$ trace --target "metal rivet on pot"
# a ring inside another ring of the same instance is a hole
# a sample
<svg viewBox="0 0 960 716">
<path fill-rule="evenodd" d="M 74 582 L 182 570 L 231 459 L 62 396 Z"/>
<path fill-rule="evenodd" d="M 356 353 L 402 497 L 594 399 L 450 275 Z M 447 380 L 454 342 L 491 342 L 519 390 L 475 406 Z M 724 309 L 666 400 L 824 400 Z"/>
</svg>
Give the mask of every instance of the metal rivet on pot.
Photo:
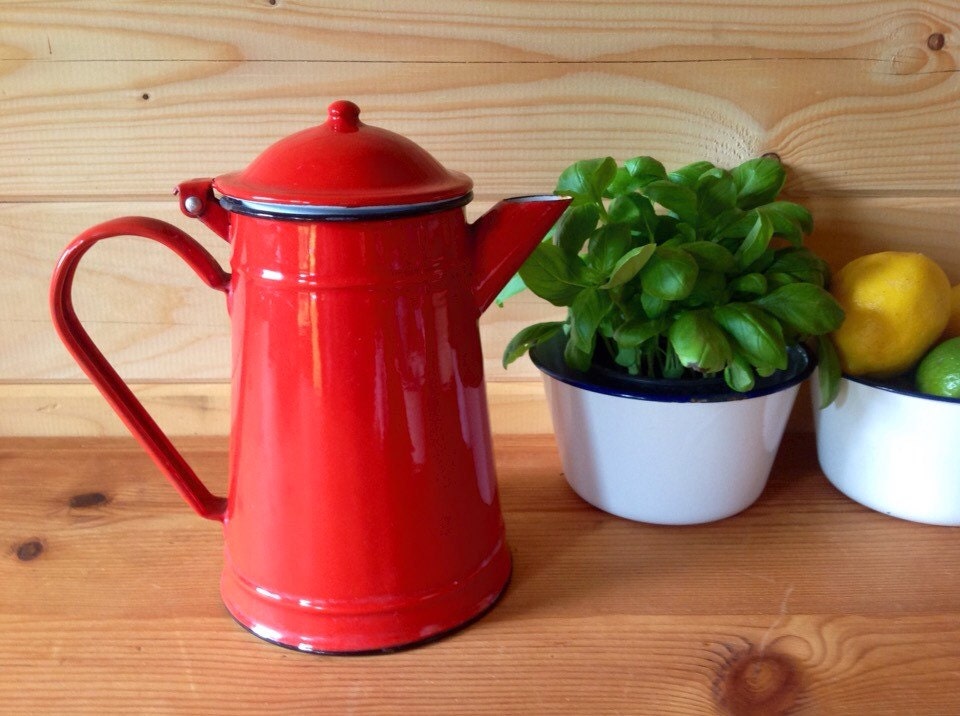
<svg viewBox="0 0 960 716">
<path fill-rule="evenodd" d="M 186 211 L 192 215 L 198 215 L 204 206 L 202 202 L 197 196 L 189 196 L 184 201 L 184 207 Z"/>
</svg>

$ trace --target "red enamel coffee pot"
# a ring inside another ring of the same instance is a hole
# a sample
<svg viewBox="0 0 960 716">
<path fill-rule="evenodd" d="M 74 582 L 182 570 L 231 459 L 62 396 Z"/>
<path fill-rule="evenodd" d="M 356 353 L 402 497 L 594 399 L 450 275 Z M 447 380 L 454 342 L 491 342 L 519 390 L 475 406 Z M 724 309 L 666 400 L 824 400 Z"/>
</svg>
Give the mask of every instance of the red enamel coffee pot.
<svg viewBox="0 0 960 716">
<path fill-rule="evenodd" d="M 277 141 L 242 171 L 178 185 L 182 212 L 198 219 L 233 246 L 228 274 L 201 245 L 171 224 L 143 217 L 117 218 L 83 232 L 64 250 L 53 276 L 50 299 L 54 321 L 64 344 L 155 462 L 199 516 L 222 522 L 226 544 L 220 594 L 239 624 L 268 641 L 310 652 L 345 653 L 389 650 L 431 640 L 472 620 L 493 605 L 509 581 L 510 567 L 492 457 L 477 319 L 565 209 L 569 200 L 548 195 L 507 199 L 469 226 L 462 208 L 471 200 L 471 179 L 446 169 L 410 139 L 360 122 L 358 106 L 343 100 L 330 105 L 327 122 Z M 232 324 L 232 406 L 228 496 L 211 495 L 93 343 L 74 313 L 70 291 L 79 260 L 96 241 L 122 235 L 146 237 L 173 249 L 210 287 L 224 293 Z"/>
</svg>

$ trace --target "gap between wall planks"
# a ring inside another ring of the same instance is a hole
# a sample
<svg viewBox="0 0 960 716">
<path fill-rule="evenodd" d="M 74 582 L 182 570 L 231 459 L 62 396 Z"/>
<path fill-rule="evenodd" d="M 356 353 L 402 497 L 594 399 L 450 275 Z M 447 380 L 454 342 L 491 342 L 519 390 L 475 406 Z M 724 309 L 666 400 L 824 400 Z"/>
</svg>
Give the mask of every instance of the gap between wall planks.
<svg viewBox="0 0 960 716">
<path fill-rule="evenodd" d="M 68 384 L 83 378 L 52 332 L 46 308 L 46 285 L 56 256 L 71 237 L 93 223 L 128 213 L 157 216 L 186 228 L 226 263 L 229 248 L 200 225 L 181 216 L 168 192 L 177 181 L 241 168 L 277 138 L 321 121 L 327 101 L 344 96 L 360 102 L 366 120 L 408 135 L 452 168 L 465 171 L 475 179 L 477 199 L 468 211 L 472 219 L 499 197 L 550 190 L 560 170 L 575 159 L 612 153 L 619 161 L 639 153 L 654 154 L 672 166 L 703 157 L 727 166 L 765 151 L 777 151 L 790 171 L 787 196 L 812 208 L 818 227 L 810 243 L 836 266 L 862 252 L 892 248 L 922 250 L 941 262 L 954 282 L 960 281 L 960 258 L 956 257 L 960 110 L 954 43 L 960 39 L 960 14 L 940 3 L 888 2 L 880 8 L 859 2 L 779 4 L 759 1 L 666 5 L 646 2 L 458 4 L 441 12 L 425 2 L 409 1 L 384 12 L 378 3 L 353 1 L 310 6 L 287 2 L 136 3 L 108 2 L 98 10 L 42 1 L 3 7 L 0 27 L 0 243 L 7 257 L 0 271 L 0 384 L 11 415 L 45 407 L 48 389 L 62 383 L 76 416 L 61 423 L 50 414 L 21 422 L 75 434 L 88 413 L 90 430 L 103 430 L 97 393 Z M 91 251 L 77 280 L 77 310 L 122 375 L 132 382 L 208 386 L 212 402 L 229 372 L 228 324 L 221 305 L 171 254 L 142 241 L 114 241 Z M 526 360 L 503 372 L 498 359 L 507 339 L 526 323 L 555 318 L 563 312 L 522 294 L 502 309 L 490 308 L 480 325 L 490 384 L 536 380 L 536 372 Z M 209 430 L 209 416 L 196 415 L 184 433 Z M 539 405 L 539 418 L 521 418 L 541 430 L 546 407 Z M 498 396 L 490 395 L 496 425 Z"/>
</svg>

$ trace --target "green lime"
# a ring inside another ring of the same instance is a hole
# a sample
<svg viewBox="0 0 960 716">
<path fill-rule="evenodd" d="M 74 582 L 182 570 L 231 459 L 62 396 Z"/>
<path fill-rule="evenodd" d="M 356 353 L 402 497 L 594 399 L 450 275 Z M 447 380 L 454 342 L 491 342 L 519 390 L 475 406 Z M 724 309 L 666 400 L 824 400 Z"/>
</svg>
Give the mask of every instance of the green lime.
<svg viewBox="0 0 960 716">
<path fill-rule="evenodd" d="M 954 398 L 960 398 L 960 337 L 944 341 L 931 350 L 921 361 L 916 372 L 916 386 L 919 391 L 931 395 Z"/>
</svg>

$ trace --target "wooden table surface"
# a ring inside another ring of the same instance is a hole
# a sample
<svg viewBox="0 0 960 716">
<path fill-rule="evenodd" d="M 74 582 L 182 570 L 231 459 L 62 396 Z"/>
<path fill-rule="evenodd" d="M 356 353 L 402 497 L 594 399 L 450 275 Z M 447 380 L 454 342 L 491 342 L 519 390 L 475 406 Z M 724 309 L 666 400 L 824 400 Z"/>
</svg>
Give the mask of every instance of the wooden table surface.
<svg viewBox="0 0 960 716">
<path fill-rule="evenodd" d="M 393 655 L 327 658 L 278 648 L 247 634 L 228 617 L 217 596 L 222 541 L 218 526 L 195 517 L 132 441 L 117 439 L 7 439 L 0 441 L 0 595 L 0 714 L 381 714 L 555 714 L 960 714 L 960 530 L 915 524 L 876 514 L 844 498 L 827 483 L 816 464 L 811 435 L 788 434 L 766 491 L 756 505 L 732 519 L 697 527 L 655 527 L 614 518 L 585 505 L 566 487 L 551 436 L 499 437 L 495 443 L 504 513 L 515 563 L 513 580 L 502 602 L 481 621 L 437 643 Z M 223 438 L 176 440 L 210 486 L 222 489 L 227 457 Z"/>
</svg>

